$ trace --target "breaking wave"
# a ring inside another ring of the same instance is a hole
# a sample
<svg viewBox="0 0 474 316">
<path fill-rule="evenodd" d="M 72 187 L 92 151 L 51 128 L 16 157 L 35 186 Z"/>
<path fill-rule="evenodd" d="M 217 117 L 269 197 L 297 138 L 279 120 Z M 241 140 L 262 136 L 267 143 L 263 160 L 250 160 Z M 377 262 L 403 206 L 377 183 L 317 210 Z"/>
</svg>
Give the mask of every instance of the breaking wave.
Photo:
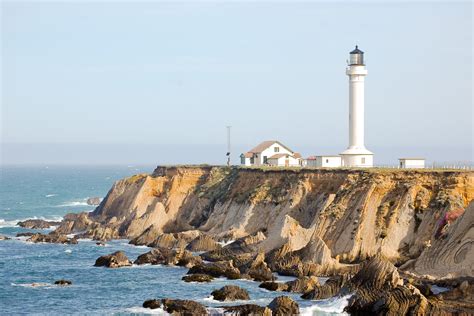
<svg viewBox="0 0 474 316">
<path fill-rule="evenodd" d="M 162 308 L 152 309 L 141 307 L 133 307 L 125 309 L 125 312 L 133 314 L 140 314 L 159 315 L 171 315 L 168 313 L 163 309 Z"/>
<path fill-rule="evenodd" d="M 62 221 L 63 219 L 63 217 L 59 216 L 55 216 L 51 218 L 42 217 L 38 217 L 34 216 L 34 217 L 19 219 L 11 220 L 7 220 L 0 218 L 0 228 L 11 227 L 18 227 L 17 223 L 23 221 L 35 219 L 37 219 L 49 221 Z"/>
<path fill-rule="evenodd" d="M 330 314 L 349 315 L 344 312 L 344 308 L 348 305 L 349 300 L 352 295 L 347 295 L 340 297 L 334 297 L 327 299 L 315 301 L 316 304 L 308 307 L 304 307 L 300 309 L 300 314 L 304 316 L 310 316 L 316 314 L 318 312 L 322 312 Z"/>
</svg>

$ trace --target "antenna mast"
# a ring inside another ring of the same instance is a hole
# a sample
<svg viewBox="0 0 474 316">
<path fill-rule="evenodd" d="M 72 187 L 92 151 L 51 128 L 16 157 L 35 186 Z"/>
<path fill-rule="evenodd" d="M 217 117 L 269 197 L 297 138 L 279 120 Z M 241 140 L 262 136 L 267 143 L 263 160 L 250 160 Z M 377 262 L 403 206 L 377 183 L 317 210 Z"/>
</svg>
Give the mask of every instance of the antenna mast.
<svg viewBox="0 0 474 316">
<path fill-rule="evenodd" d="M 227 166 L 230 166 L 231 160 L 231 126 L 226 126 L 227 130 L 227 154 L 226 152 L 227 160 Z"/>
</svg>

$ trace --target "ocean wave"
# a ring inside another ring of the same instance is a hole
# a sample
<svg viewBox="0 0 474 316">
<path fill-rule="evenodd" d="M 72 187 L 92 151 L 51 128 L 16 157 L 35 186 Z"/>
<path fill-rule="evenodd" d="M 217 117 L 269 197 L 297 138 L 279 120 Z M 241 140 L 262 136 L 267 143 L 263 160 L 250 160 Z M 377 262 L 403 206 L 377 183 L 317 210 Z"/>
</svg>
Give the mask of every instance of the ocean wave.
<svg viewBox="0 0 474 316">
<path fill-rule="evenodd" d="M 223 247 L 224 247 L 236 241 L 234 240 L 230 240 L 225 242 L 224 241 L 216 242 L 219 244 Z"/>
<path fill-rule="evenodd" d="M 171 315 L 162 308 L 152 309 L 141 307 L 132 307 L 130 308 L 125 309 L 125 312 L 133 314 L 140 314 L 159 315 Z"/>
<path fill-rule="evenodd" d="M 58 195 L 56 194 L 48 194 L 44 196 L 47 198 L 53 197 Z"/>
<path fill-rule="evenodd" d="M 0 218 L 0 228 L 11 227 L 18 227 L 17 223 L 20 222 L 28 220 L 37 219 L 48 221 L 62 221 L 63 219 L 63 217 L 59 216 L 54 216 L 50 218 L 44 217 L 42 216 L 38 217 L 34 216 L 34 217 L 19 219 L 11 220 L 7 220 Z"/>
<path fill-rule="evenodd" d="M 349 298 L 353 295 L 347 295 L 340 297 L 334 297 L 327 299 L 315 301 L 317 303 L 308 307 L 304 307 L 300 309 L 300 315 L 305 316 L 310 316 L 316 314 L 315 312 L 322 312 L 332 314 L 345 315 L 349 315 L 344 312 L 344 308 L 348 305 Z"/>
<path fill-rule="evenodd" d="M 88 204 L 87 203 L 87 199 L 79 201 L 74 201 L 66 202 L 62 204 L 55 206 L 56 207 L 70 207 L 87 206 L 92 206 Z"/>
<path fill-rule="evenodd" d="M 36 288 L 41 287 L 52 287 L 53 285 L 49 283 L 38 282 L 35 282 L 31 283 L 25 283 L 21 284 L 11 283 L 11 286 L 20 287 Z"/>
</svg>

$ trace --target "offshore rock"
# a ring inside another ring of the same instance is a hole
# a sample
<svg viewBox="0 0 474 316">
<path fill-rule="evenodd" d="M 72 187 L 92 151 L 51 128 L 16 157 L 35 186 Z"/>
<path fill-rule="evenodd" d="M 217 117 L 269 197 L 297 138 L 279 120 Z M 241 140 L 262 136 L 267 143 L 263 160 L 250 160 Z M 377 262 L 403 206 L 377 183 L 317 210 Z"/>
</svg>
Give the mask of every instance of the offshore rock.
<svg viewBox="0 0 474 316">
<path fill-rule="evenodd" d="M 151 300 L 146 300 L 142 305 L 144 308 L 155 309 L 161 308 L 162 305 L 161 300 L 155 299 L 149 299 Z"/>
<path fill-rule="evenodd" d="M 237 279 L 241 278 L 240 271 L 233 265 L 232 261 L 218 261 L 220 262 L 202 263 L 198 264 L 192 267 L 188 272 L 188 274 L 207 274 L 214 277 L 219 277 L 223 276 L 229 279 Z"/>
<path fill-rule="evenodd" d="M 262 288 L 266 289 L 270 291 L 287 291 L 288 289 L 288 284 L 280 282 L 268 281 L 260 284 L 259 287 Z"/>
<path fill-rule="evenodd" d="M 313 290 L 304 293 L 302 296 L 303 299 L 309 299 L 313 300 L 324 299 L 332 297 L 336 295 L 340 292 L 342 287 L 345 285 L 349 278 L 349 275 L 340 275 L 329 278 L 324 285 L 315 284 Z"/>
<path fill-rule="evenodd" d="M 192 274 L 190 275 L 186 275 L 182 277 L 182 280 L 186 282 L 210 282 L 214 279 L 212 276 L 205 274 Z"/>
<path fill-rule="evenodd" d="M 9 240 L 12 239 L 8 237 L 3 235 L 0 235 L 0 240 Z"/>
<path fill-rule="evenodd" d="M 268 306 L 269 310 L 270 308 L 273 316 L 282 316 L 295 315 L 299 315 L 299 306 L 294 300 L 287 296 L 282 296 L 275 298 Z"/>
<path fill-rule="evenodd" d="M 201 304 L 194 301 L 189 300 L 171 299 L 162 299 L 161 302 L 165 311 L 173 315 L 191 316 L 198 315 L 207 315 L 208 313 L 205 307 Z"/>
<path fill-rule="evenodd" d="M 49 221 L 38 219 L 28 219 L 30 220 L 21 221 L 17 223 L 17 225 L 24 228 L 33 229 L 47 229 L 52 227 L 50 226 L 56 226 L 60 224 L 62 222 L 54 221 Z"/>
<path fill-rule="evenodd" d="M 139 265 L 147 264 L 158 265 L 158 264 L 169 265 L 175 265 L 186 266 L 191 267 L 198 263 L 202 263 L 202 258 L 193 256 L 192 253 L 182 249 L 177 249 L 177 250 L 166 248 L 155 248 L 150 251 L 146 253 L 139 256 L 133 263 Z"/>
<path fill-rule="evenodd" d="M 214 290 L 211 294 L 215 300 L 222 301 L 246 300 L 250 299 L 248 292 L 246 290 L 234 285 L 227 285 L 218 290 Z"/>
<path fill-rule="evenodd" d="M 271 316 L 272 314 L 270 309 L 268 308 L 253 304 L 243 304 L 245 305 L 231 306 L 224 306 L 218 307 L 225 310 L 225 314 L 228 314 L 240 316 Z"/>
<path fill-rule="evenodd" d="M 31 235 L 31 237 L 27 239 L 27 241 L 37 243 L 41 242 L 50 243 L 71 244 L 77 244 L 78 242 L 76 237 L 69 238 L 69 237 L 63 234 L 58 234 L 54 232 L 52 232 L 48 234 L 47 235 L 39 233 L 34 233 L 36 234 Z"/>
<path fill-rule="evenodd" d="M 267 265 L 265 261 L 265 257 L 264 253 L 257 254 L 257 256 L 241 266 L 238 266 L 239 270 L 240 270 L 241 274 L 247 275 L 251 278 L 256 281 L 270 281 L 274 279 L 273 274 L 271 270 Z"/>
<path fill-rule="evenodd" d="M 65 286 L 72 285 L 72 281 L 63 279 L 61 279 L 54 282 L 55 285 Z"/>
<path fill-rule="evenodd" d="M 118 251 L 108 255 L 102 256 L 97 259 L 94 265 L 98 267 L 103 266 L 110 268 L 117 268 L 126 266 L 130 266 L 133 264 L 132 263 L 127 257 L 123 251 Z"/>
<path fill-rule="evenodd" d="M 88 198 L 86 203 L 89 205 L 94 206 L 96 206 L 100 204 L 101 200 L 101 198 L 99 197 L 90 197 L 92 198 Z"/>
<path fill-rule="evenodd" d="M 317 277 L 313 276 L 307 277 L 308 276 L 304 277 L 301 277 L 297 279 L 292 281 L 286 282 L 288 292 L 302 293 L 306 293 L 312 291 L 315 287 L 320 286 L 319 281 Z"/>
</svg>

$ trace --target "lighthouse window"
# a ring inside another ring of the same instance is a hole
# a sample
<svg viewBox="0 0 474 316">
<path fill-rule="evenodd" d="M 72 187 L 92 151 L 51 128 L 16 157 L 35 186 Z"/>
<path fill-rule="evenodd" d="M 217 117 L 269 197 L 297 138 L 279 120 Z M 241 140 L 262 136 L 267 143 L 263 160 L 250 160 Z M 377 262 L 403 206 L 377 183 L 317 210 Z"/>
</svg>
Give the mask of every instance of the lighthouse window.
<svg viewBox="0 0 474 316">
<path fill-rule="evenodd" d="M 366 160 L 364 156 L 362 159 L 361 157 L 361 163 L 364 164 L 366 163 Z"/>
</svg>

